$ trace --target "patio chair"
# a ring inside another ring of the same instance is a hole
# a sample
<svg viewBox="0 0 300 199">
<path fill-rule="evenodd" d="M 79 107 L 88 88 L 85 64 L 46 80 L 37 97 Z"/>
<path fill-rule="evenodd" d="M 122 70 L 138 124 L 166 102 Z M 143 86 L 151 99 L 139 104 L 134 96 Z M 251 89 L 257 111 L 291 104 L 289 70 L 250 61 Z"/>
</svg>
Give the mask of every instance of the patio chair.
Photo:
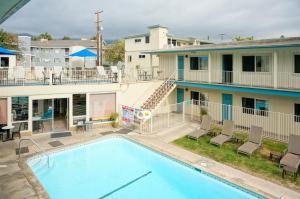
<svg viewBox="0 0 300 199">
<path fill-rule="evenodd" d="M 280 166 L 282 166 L 284 170 L 285 168 L 285 167 L 295 171 L 295 178 L 300 164 L 300 135 L 290 135 L 289 138 L 288 148 L 285 154 L 281 160 L 280 161 Z M 284 174 L 284 171 L 283 172 Z"/>
<path fill-rule="evenodd" d="M 54 66 L 53 69 L 53 81 L 55 85 L 57 82 L 61 84 L 61 82 L 63 74 L 63 70 L 62 66 Z"/>
<path fill-rule="evenodd" d="M 257 150 L 257 149 L 261 147 L 262 142 L 262 138 L 263 128 L 261 127 L 255 126 L 251 126 L 249 134 L 249 141 L 245 143 L 238 148 L 237 153 L 240 153 L 245 154 L 251 156 L 253 152 Z"/>
<path fill-rule="evenodd" d="M 111 75 L 110 73 L 111 79 L 115 82 L 117 82 L 118 76 L 118 70 L 117 66 L 110 66 L 110 71 Z"/>
<path fill-rule="evenodd" d="M 205 115 L 202 120 L 200 128 L 196 130 L 189 134 L 188 133 L 188 138 L 192 139 L 197 140 L 202 136 L 207 135 L 210 129 L 211 123 L 211 117 L 209 115 Z"/>
<path fill-rule="evenodd" d="M 234 125 L 233 121 L 229 120 L 225 120 L 223 123 L 223 128 L 221 134 L 219 134 L 219 135 L 215 137 L 210 140 L 210 143 L 214 145 L 221 146 L 226 142 L 231 140 L 233 135 L 233 129 Z"/>
<path fill-rule="evenodd" d="M 21 132 L 23 123 L 20 123 L 19 126 L 19 128 L 15 130 L 13 130 L 12 135 L 13 139 L 15 136 L 19 137 L 20 140 L 21 138 Z"/>
<path fill-rule="evenodd" d="M 97 67 L 98 77 L 103 78 L 105 78 L 107 75 L 105 70 L 103 66 L 97 66 L 96 69 Z"/>
</svg>

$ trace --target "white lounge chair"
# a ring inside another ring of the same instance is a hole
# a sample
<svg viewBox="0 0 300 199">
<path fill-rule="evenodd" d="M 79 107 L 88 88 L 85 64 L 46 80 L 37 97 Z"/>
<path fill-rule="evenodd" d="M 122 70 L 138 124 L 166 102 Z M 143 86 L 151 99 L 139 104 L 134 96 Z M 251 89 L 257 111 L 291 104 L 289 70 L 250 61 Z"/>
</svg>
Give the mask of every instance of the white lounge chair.
<svg viewBox="0 0 300 199">
<path fill-rule="evenodd" d="M 98 77 L 103 78 L 105 78 L 107 75 L 105 70 L 103 66 L 97 66 L 96 69 L 97 67 Z"/>
<path fill-rule="evenodd" d="M 45 72 L 45 69 L 41 66 L 36 66 L 35 68 L 34 66 L 34 70 L 35 78 L 36 80 L 43 81 L 45 84 L 46 79 L 49 79 L 49 76 L 48 78 Z"/>
</svg>

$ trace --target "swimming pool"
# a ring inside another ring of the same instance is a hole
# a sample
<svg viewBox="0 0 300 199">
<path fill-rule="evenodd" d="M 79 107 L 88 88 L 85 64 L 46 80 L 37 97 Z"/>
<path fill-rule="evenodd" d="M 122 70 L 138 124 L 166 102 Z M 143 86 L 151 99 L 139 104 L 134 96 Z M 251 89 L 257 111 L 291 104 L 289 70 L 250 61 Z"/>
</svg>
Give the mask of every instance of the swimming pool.
<svg viewBox="0 0 300 199">
<path fill-rule="evenodd" d="M 124 138 L 108 138 L 50 154 L 50 165 L 48 168 L 45 156 L 41 162 L 36 158 L 29 159 L 28 164 L 36 176 L 51 198 L 56 199 L 83 198 L 87 199 L 92 198 L 113 198 L 132 199 L 136 198 L 151 199 L 167 198 L 178 199 L 189 198 L 187 199 L 200 198 L 228 198 L 232 199 L 253 198 L 264 198 L 253 192 L 247 190 L 187 165 Z"/>
</svg>

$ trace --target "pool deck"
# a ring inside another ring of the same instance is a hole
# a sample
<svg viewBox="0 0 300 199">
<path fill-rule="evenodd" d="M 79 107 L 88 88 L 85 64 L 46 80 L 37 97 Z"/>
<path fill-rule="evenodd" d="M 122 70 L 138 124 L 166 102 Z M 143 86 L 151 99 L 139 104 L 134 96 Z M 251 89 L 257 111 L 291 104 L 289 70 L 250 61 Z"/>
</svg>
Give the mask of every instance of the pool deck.
<svg viewBox="0 0 300 199">
<path fill-rule="evenodd" d="M 174 140 L 181 137 L 195 129 L 196 124 L 183 124 L 175 128 L 170 128 L 159 133 L 160 134 L 147 135 L 143 135 L 135 133 L 130 133 L 127 135 L 122 135 L 127 137 L 152 148 L 198 168 L 202 170 L 223 178 L 229 181 L 271 198 L 293 199 L 300 198 L 300 192 L 295 191 L 258 177 L 249 174 L 225 165 L 183 149 L 170 143 Z M 19 139 L 13 140 L 15 141 L 0 142 L 0 199 L 39 198 L 49 198 L 46 193 L 38 183 L 36 178 L 31 174 L 28 168 L 24 167 L 24 163 L 27 158 L 35 154 L 34 146 L 30 143 L 25 144 L 28 148 L 30 153 L 22 154 L 22 161 L 18 162 L 15 150 L 18 146 Z M 118 129 L 109 128 L 95 129 L 92 134 L 74 133 L 72 136 L 59 138 L 50 138 L 50 134 L 38 135 L 33 137 L 45 151 L 49 151 L 62 148 L 76 144 L 87 142 L 96 139 L 100 139 L 109 136 L 121 135 L 116 132 Z M 61 146 L 51 146 L 48 142 L 58 141 L 64 145 Z"/>
</svg>

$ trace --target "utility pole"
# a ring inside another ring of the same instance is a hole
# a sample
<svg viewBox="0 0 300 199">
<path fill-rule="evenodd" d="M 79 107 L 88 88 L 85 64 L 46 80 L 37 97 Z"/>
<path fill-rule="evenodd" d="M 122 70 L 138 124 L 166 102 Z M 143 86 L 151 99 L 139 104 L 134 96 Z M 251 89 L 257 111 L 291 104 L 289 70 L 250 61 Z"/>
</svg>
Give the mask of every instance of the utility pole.
<svg viewBox="0 0 300 199">
<path fill-rule="evenodd" d="M 98 66 L 102 66 L 102 34 L 100 28 L 100 13 L 104 12 L 102 11 L 98 11 L 94 14 L 96 14 L 96 34 L 97 50 L 97 58 L 96 65 Z"/>
</svg>

